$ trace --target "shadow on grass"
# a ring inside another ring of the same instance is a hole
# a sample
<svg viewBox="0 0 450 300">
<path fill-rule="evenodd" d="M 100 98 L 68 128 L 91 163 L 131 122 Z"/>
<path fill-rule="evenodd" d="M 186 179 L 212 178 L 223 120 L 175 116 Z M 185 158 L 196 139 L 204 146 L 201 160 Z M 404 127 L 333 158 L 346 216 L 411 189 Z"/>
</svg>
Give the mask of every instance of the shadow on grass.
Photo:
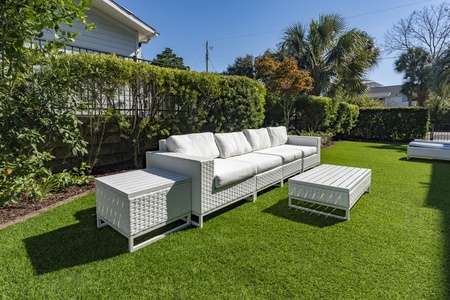
<svg viewBox="0 0 450 300">
<path fill-rule="evenodd" d="M 109 227 L 98 229 L 96 225 L 95 207 L 75 213 L 75 217 L 79 220 L 79 223 L 62 228 L 36 236 L 26 238 L 24 242 L 28 255 L 36 273 L 38 275 L 52 272 L 113 257 L 128 252 L 127 240 L 119 233 Z"/>
<path fill-rule="evenodd" d="M 263 212 L 271 214 L 275 216 L 290 220 L 291 221 L 302 223 L 313 226 L 322 228 L 334 225 L 344 221 L 334 218 L 316 214 L 305 211 L 292 208 L 288 207 L 288 197 L 279 201 L 275 204 L 264 210 Z"/>
<path fill-rule="evenodd" d="M 394 150 L 398 152 L 402 152 L 405 153 L 405 157 L 406 155 L 407 145 L 403 143 L 392 143 L 392 144 L 374 145 L 369 146 L 369 147 L 374 149 L 389 150 Z"/>
<path fill-rule="evenodd" d="M 450 166 L 450 162 L 424 159 L 417 159 L 418 162 L 432 164 L 432 173 L 428 192 L 426 205 L 441 211 L 443 218 L 443 225 L 442 229 L 445 237 L 445 253 L 446 260 L 442 262 L 446 280 L 445 285 L 446 299 L 450 299 Z"/>
</svg>

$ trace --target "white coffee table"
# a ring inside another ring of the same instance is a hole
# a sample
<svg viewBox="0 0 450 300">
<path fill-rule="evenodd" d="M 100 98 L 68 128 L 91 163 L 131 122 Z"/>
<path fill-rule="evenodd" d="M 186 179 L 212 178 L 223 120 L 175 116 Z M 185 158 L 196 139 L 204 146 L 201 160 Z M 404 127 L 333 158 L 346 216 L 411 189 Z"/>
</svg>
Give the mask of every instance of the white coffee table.
<svg viewBox="0 0 450 300">
<path fill-rule="evenodd" d="M 324 164 L 311 170 L 300 174 L 289 179 L 289 206 L 298 209 L 347 220 L 350 220 L 350 210 L 365 192 L 370 192 L 371 176 L 371 169 L 349 167 Z M 298 200 L 339 209 L 346 211 L 344 217 L 334 214 L 297 205 L 292 204 L 292 200 Z"/>
</svg>

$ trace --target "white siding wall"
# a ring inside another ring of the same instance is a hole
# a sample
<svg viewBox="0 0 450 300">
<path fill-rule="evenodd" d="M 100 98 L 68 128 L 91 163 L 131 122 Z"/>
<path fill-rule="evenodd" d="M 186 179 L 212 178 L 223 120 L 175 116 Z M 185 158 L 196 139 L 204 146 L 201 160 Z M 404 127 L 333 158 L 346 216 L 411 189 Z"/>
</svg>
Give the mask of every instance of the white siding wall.
<svg viewBox="0 0 450 300">
<path fill-rule="evenodd" d="M 407 97 L 403 97 L 397 96 L 398 97 L 393 97 L 385 98 L 384 102 L 384 106 L 408 106 L 408 102 Z M 413 104 L 414 106 L 414 102 L 413 100 Z"/>
<path fill-rule="evenodd" d="M 134 56 L 136 53 L 140 59 L 139 45 L 137 32 L 122 24 L 95 8 L 91 7 L 89 11 L 86 12 L 88 23 L 93 23 L 97 27 L 93 31 L 87 32 L 81 23 L 74 24 L 70 30 L 80 32 L 75 41 L 72 45 L 77 47 L 86 48 L 102 52 L 115 53 L 118 55 L 127 56 Z M 46 33 L 42 39 L 50 40 L 54 38 L 50 33 Z"/>
</svg>

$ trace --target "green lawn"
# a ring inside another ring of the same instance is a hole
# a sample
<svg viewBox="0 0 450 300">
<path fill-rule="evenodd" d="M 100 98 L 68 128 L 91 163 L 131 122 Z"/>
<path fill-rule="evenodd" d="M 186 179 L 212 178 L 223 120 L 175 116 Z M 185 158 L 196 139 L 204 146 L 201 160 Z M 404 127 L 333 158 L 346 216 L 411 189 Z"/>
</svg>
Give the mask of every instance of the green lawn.
<svg viewBox="0 0 450 300">
<path fill-rule="evenodd" d="M 176 233 L 133 253 L 127 253 L 127 240 L 109 227 L 96 229 L 95 194 L 89 195 L 43 213 L 38 216 L 0 231 L 0 299 L 444 299 L 450 299 L 450 162 L 423 160 L 406 161 L 406 146 L 398 144 L 351 142 L 338 142 L 335 146 L 322 150 L 322 163 L 372 168 L 371 193 L 363 195 L 351 212 L 351 221 L 342 221 L 287 208 L 288 185 L 260 193 L 256 202 L 243 202 L 232 209 L 207 220 L 203 229 L 191 228 Z"/>
</svg>

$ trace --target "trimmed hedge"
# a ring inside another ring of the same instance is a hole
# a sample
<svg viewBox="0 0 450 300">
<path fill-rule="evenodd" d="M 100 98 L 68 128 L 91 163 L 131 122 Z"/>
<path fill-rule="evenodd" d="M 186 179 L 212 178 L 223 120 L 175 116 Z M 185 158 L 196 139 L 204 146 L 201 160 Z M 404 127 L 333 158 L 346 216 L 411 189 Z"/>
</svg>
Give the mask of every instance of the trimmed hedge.
<svg viewBox="0 0 450 300">
<path fill-rule="evenodd" d="M 92 55 L 84 54 L 62 55 L 60 59 L 67 61 L 72 68 L 72 72 L 83 71 L 84 82 L 79 82 L 78 93 L 85 103 L 85 113 L 91 116 L 91 136 L 96 135 L 101 140 L 107 121 L 115 120 L 121 131 L 121 137 L 130 141 L 130 147 L 134 153 L 134 162 L 137 167 L 141 165 L 146 150 L 156 147 L 157 140 L 175 134 L 210 131 L 215 132 L 235 131 L 259 127 L 263 124 L 266 88 L 260 83 L 247 77 L 221 75 L 158 67 L 144 63 L 121 59 L 108 55 Z M 89 165 L 95 165 L 95 157 L 88 160 Z"/>
<path fill-rule="evenodd" d="M 340 137 L 351 139 L 372 140 L 393 141 L 408 142 L 416 138 L 425 138 L 429 124 L 428 110 L 426 108 L 412 107 L 402 108 L 396 107 L 394 108 L 360 108 L 360 113 L 358 119 L 357 125 L 352 129 L 350 133 Z"/>
<path fill-rule="evenodd" d="M 337 100 L 325 97 L 311 96 L 301 96 L 297 102 L 297 110 L 300 114 L 300 117 L 296 127 L 300 130 L 307 131 L 320 131 L 322 132 L 331 131 L 335 133 L 348 133 L 355 125 L 359 114 L 359 110 L 357 106 L 337 101 Z"/>
</svg>

